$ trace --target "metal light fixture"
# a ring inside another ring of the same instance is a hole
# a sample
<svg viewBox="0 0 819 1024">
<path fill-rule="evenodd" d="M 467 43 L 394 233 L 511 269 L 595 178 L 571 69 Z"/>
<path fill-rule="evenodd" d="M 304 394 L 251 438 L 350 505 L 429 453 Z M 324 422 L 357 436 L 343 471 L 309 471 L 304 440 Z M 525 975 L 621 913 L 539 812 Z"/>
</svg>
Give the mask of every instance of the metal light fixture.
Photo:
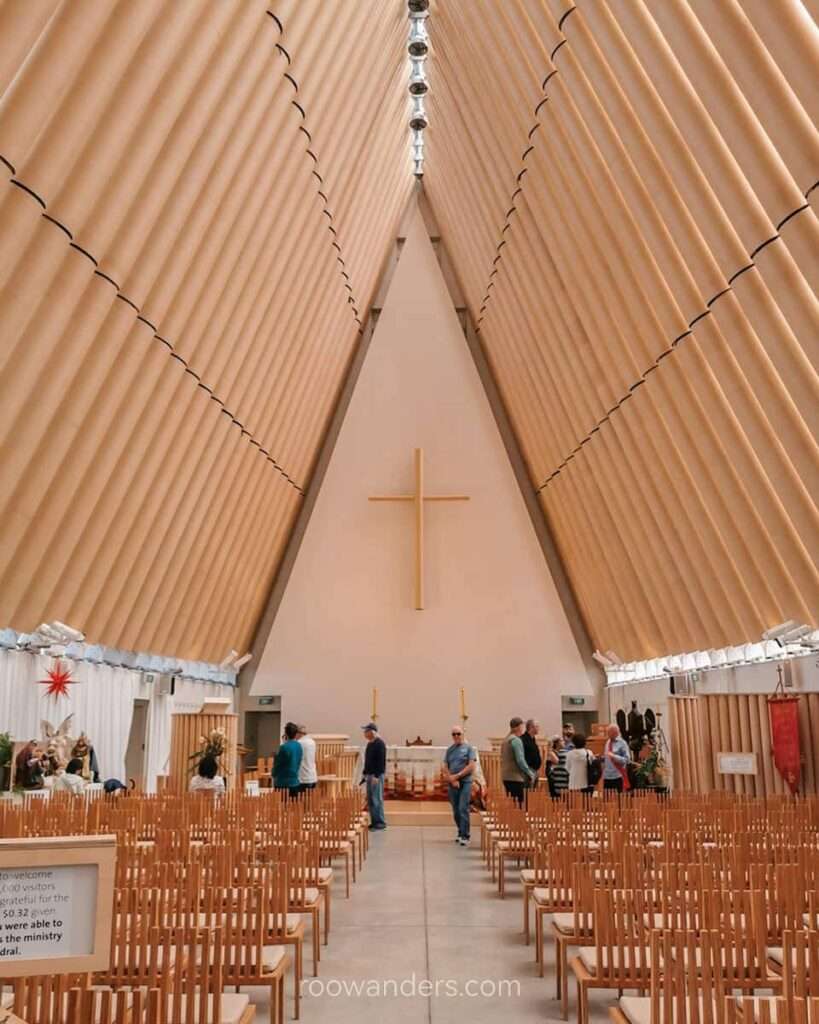
<svg viewBox="0 0 819 1024">
<path fill-rule="evenodd" d="M 423 131 L 428 125 L 428 121 L 425 107 L 423 97 L 417 97 L 413 99 L 413 107 L 409 125 L 413 131 Z"/>
<path fill-rule="evenodd" d="M 417 59 L 424 58 L 428 55 L 429 49 L 429 41 L 424 18 L 417 17 L 411 19 L 411 26 L 408 44 L 408 53 L 411 59 Z"/>
<path fill-rule="evenodd" d="M 429 49 L 429 41 L 426 25 L 429 8 L 429 0 L 408 0 L 410 28 L 407 50 L 410 62 L 410 72 L 408 91 L 412 99 L 412 110 L 409 122 L 409 126 L 413 134 L 412 157 L 414 174 L 420 178 L 424 170 L 424 150 L 422 133 L 428 125 L 428 117 L 423 101 L 429 89 L 425 64 Z"/>
</svg>

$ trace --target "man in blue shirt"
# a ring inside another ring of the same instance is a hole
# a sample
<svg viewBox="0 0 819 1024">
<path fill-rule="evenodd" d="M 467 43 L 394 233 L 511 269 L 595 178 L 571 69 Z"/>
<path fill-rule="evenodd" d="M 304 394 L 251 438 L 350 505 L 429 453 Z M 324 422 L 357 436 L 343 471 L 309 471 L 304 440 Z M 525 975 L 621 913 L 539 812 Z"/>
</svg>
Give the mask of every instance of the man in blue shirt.
<svg viewBox="0 0 819 1024">
<path fill-rule="evenodd" d="M 610 790 L 621 792 L 627 787 L 627 766 L 630 760 L 630 754 L 628 745 L 622 737 L 619 728 L 615 725 L 610 725 L 608 729 L 608 738 L 604 750 L 604 761 L 603 774 L 604 790 Z"/>
<path fill-rule="evenodd" d="M 468 846 L 470 839 L 470 802 L 473 778 L 476 762 L 476 754 L 474 748 L 465 742 L 462 727 L 454 726 L 451 733 L 453 742 L 447 749 L 444 756 L 444 774 L 448 784 L 448 794 L 458 832 L 456 840 L 461 846 Z"/>
</svg>

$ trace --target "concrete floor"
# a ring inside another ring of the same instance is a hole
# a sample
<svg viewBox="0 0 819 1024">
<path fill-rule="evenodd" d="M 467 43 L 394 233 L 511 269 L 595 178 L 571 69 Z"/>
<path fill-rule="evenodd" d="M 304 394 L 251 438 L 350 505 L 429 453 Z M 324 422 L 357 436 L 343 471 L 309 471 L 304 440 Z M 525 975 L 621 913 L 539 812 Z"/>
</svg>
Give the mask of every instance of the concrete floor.
<svg viewBox="0 0 819 1024">
<path fill-rule="evenodd" d="M 523 945 L 520 887 L 511 868 L 506 900 L 501 902 L 483 865 L 476 839 L 471 849 L 463 849 L 453 842 L 454 832 L 441 827 L 393 827 L 381 833 L 373 833 L 368 860 L 348 902 L 343 898 L 343 886 L 335 885 L 330 945 L 323 948 L 318 980 L 328 990 L 311 992 L 309 975 L 301 1011 L 304 1024 L 329 1021 L 360 1024 L 363 1018 L 401 1024 L 479 1024 L 498 1021 L 500 1014 L 510 1021 L 560 1024 L 559 1005 L 554 999 L 553 947 L 547 943 L 547 976 L 542 980 L 535 975 L 534 946 Z M 591 1024 L 603 1024 L 616 993 L 592 993 Z M 257 1007 L 257 1024 L 269 1019 L 262 989 L 250 994 Z M 287 1017 L 292 1020 L 292 992 L 288 992 Z M 569 1021 L 577 1020 L 572 994 Z M 339 992 L 343 985 L 360 985 L 359 989 Z"/>
</svg>

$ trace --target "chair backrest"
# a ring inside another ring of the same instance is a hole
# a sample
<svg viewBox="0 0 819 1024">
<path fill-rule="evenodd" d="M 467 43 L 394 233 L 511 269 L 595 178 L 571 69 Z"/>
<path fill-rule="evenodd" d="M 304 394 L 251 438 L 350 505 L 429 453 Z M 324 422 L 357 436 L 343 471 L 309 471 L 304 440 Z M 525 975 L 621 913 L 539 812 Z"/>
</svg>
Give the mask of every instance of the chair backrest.
<svg viewBox="0 0 819 1024">
<path fill-rule="evenodd" d="M 744 890 L 709 890 L 701 893 L 700 897 L 703 913 L 702 920 L 706 928 L 720 932 L 724 938 L 725 972 L 735 988 L 766 988 L 771 978 L 767 955 L 767 921 L 764 901 L 760 892 Z"/>
<path fill-rule="evenodd" d="M 725 1024 L 819 1024 L 819 998 L 760 998 L 727 996 L 726 1001 Z"/>
<path fill-rule="evenodd" d="M 222 1024 L 221 998 L 225 982 L 223 967 L 225 950 L 221 928 L 177 929 L 154 929 L 156 941 L 173 946 L 175 963 L 185 965 L 184 969 L 165 973 L 162 984 L 164 1017 L 161 1024 Z"/>
<path fill-rule="evenodd" d="M 786 931 L 783 936 L 783 994 L 786 998 L 791 996 L 819 998 L 819 930 L 801 930 L 796 932 Z"/>
<path fill-rule="evenodd" d="M 725 1012 L 725 985 L 723 972 L 722 939 L 718 932 L 674 929 L 653 930 L 650 937 L 651 986 L 651 1024 L 722 1024 Z"/>
<path fill-rule="evenodd" d="M 612 982 L 607 987 L 618 989 L 629 988 L 648 988 L 650 979 L 650 960 L 648 942 L 646 901 L 642 892 L 631 890 L 611 890 L 596 888 L 594 895 L 594 932 L 596 953 L 597 977 Z"/>
</svg>

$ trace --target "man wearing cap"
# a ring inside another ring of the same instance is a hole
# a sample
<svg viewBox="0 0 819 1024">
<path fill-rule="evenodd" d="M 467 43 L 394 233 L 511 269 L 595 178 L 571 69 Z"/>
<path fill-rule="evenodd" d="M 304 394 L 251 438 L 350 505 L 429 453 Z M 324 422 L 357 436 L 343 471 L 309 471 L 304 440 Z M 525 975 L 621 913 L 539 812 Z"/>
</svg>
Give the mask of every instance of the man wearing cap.
<svg viewBox="0 0 819 1024">
<path fill-rule="evenodd" d="M 370 722 L 362 727 L 367 743 L 365 751 L 362 783 L 366 784 L 367 801 L 371 830 L 382 830 L 387 827 L 385 822 L 383 797 L 384 787 L 384 777 L 386 770 L 386 744 L 378 735 L 376 723 Z"/>
<path fill-rule="evenodd" d="M 448 784 L 448 794 L 458 832 L 456 840 L 461 846 L 468 846 L 470 839 L 470 802 L 473 778 L 476 765 L 476 754 L 474 748 L 465 741 L 462 727 L 455 725 L 451 730 L 452 743 L 447 749 L 444 756 L 444 775 Z"/>
<path fill-rule="evenodd" d="M 510 730 L 501 747 L 501 776 L 506 793 L 512 797 L 519 805 L 523 804 L 524 790 L 537 776 L 526 763 L 521 735 L 524 731 L 524 724 L 522 718 L 515 716 L 510 721 Z"/>
</svg>

